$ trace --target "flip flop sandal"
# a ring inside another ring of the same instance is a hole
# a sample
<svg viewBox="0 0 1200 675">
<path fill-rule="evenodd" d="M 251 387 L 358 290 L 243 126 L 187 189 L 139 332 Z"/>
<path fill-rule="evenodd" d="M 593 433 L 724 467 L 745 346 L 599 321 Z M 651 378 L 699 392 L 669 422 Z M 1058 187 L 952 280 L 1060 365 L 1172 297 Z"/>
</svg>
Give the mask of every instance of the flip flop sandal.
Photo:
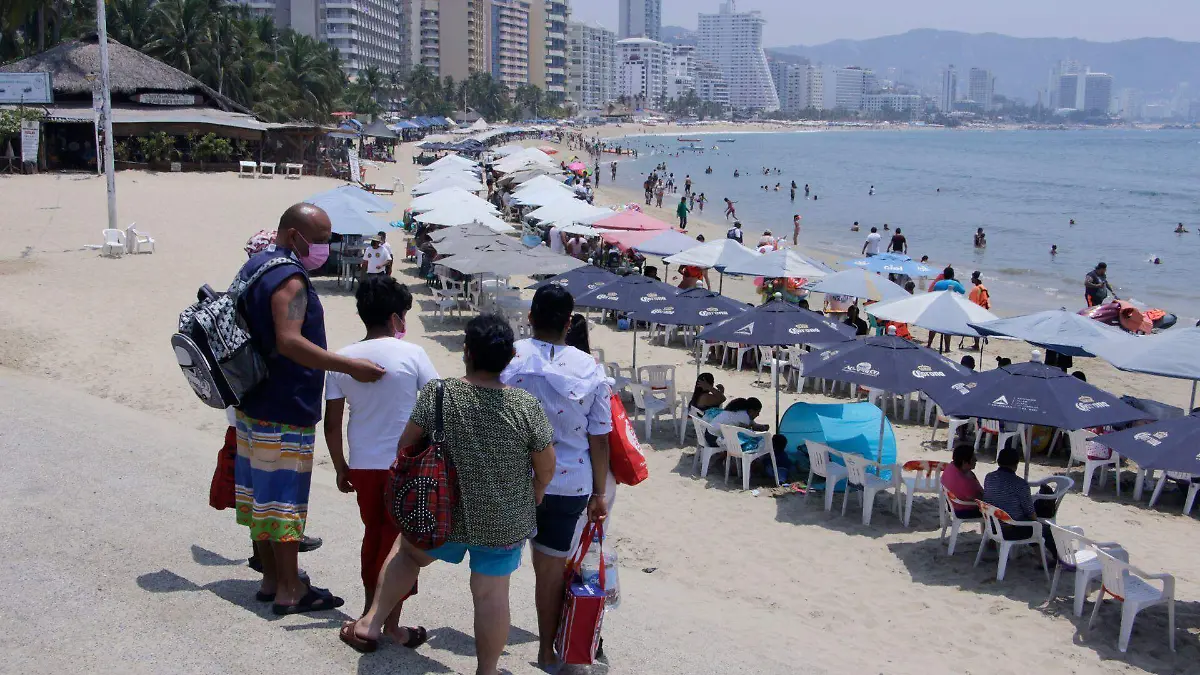
<svg viewBox="0 0 1200 675">
<path fill-rule="evenodd" d="M 276 593 L 266 593 L 261 591 L 257 591 L 255 597 L 256 601 L 265 603 L 266 602 L 273 602 L 276 596 Z"/>
<path fill-rule="evenodd" d="M 339 636 L 342 641 L 353 649 L 361 653 L 371 653 L 376 651 L 378 647 L 378 640 L 359 637 L 355 632 L 356 621 L 350 621 L 343 624 L 339 632 Z"/>
<path fill-rule="evenodd" d="M 428 633 L 425 627 L 403 627 L 409 634 L 409 640 L 403 643 L 402 646 L 414 650 L 427 642 L 428 638 Z"/>
<path fill-rule="evenodd" d="M 272 610 L 275 615 L 283 616 L 297 614 L 332 610 L 344 606 L 344 600 L 325 591 L 321 592 L 311 587 L 296 605 L 286 605 L 274 604 Z"/>
</svg>

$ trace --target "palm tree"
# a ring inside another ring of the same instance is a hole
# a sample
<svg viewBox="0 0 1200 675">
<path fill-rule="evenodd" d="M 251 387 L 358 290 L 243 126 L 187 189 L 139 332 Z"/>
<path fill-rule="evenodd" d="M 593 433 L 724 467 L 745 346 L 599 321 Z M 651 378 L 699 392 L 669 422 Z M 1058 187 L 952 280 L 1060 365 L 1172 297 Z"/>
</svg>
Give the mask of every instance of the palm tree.
<svg viewBox="0 0 1200 675">
<path fill-rule="evenodd" d="M 210 53 L 210 29 L 213 18 L 210 12 L 210 6 L 207 0 L 161 0 L 154 7 L 154 29 L 158 37 L 145 46 L 144 51 L 190 75 L 196 76 Z"/>
<path fill-rule="evenodd" d="M 359 72 L 356 82 L 367 96 L 373 99 L 377 102 L 380 102 L 387 87 L 387 78 L 383 71 L 376 66 L 372 65 Z"/>
<path fill-rule="evenodd" d="M 410 112 L 415 115 L 432 114 L 440 100 L 440 85 L 435 74 L 426 66 L 422 64 L 414 67 L 409 73 L 405 87 L 407 94 Z"/>
<path fill-rule="evenodd" d="M 155 34 L 152 22 L 154 14 L 150 0 L 113 0 L 111 8 L 107 12 L 107 29 L 110 36 L 117 41 L 134 49 L 143 50 L 154 38 Z"/>
<path fill-rule="evenodd" d="M 306 120 L 320 122 L 328 120 L 344 88 L 345 78 L 340 69 L 338 51 L 308 36 L 285 30 L 279 38 L 277 59 L 267 69 L 265 79 L 260 89 L 261 98 L 256 102 L 255 111 L 271 119 Z"/>
<path fill-rule="evenodd" d="M 522 85 L 515 90 L 514 99 L 518 106 L 521 106 L 528 110 L 530 114 L 534 119 L 539 118 L 539 113 L 544 103 L 545 99 L 544 93 L 541 88 L 536 85 Z"/>
</svg>

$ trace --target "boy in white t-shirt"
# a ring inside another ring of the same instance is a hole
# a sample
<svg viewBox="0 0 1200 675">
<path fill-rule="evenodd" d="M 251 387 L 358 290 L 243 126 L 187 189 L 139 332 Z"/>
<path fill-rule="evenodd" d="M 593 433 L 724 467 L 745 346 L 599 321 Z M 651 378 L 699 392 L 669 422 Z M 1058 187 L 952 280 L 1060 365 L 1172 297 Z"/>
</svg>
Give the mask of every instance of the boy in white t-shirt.
<svg viewBox="0 0 1200 675">
<path fill-rule="evenodd" d="M 380 238 L 377 236 L 371 239 L 371 244 L 365 249 L 363 260 L 365 270 L 368 276 L 377 275 L 385 275 L 392 260 L 392 254 L 390 248 L 385 246 Z"/>
<path fill-rule="evenodd" d="M 355 492 L 365 530 L 361 552 L 362 576 L 368 608 L 375 591 L 380 570 L 399 533 L 388 516 L 385 494 L 390 468 L 396 456 L 399 438 L 407 423 L 422 386 L 439 377 L 426 352 L 419 346 L 402 340 L 405 330 L 405 317 L 412 305 L 412 296 L 405 286 L 388 275 L 368 276 L 356 290 L 357 311 L 366 328 L 365 338 L 338 351 L 341 355 L 369 360 L 383 367 L 387 371 L 377 383 L 364 384 L 340 373 L 329 372 L 326 377 L 324 433 L 336 473 L 338 489 L 344 493 Z M 349 459 L 343 452 L 343 415 L 348 404 L 350 411 L 346 434 L 349 444 Z"/>
</svg>

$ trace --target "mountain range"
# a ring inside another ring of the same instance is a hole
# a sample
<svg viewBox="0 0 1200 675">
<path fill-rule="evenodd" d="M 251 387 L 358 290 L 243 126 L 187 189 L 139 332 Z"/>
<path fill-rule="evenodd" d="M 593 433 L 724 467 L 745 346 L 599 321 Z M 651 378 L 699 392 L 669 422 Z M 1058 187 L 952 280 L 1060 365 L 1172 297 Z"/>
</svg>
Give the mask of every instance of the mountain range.
<svg viewBox="0 0 1200 675">
<path fill-rule="evenodd" d="M 1111 42 L 1095 42 L 1072 38 L 1019 38 L 992 33 L 976 34 L 928 29 L 918 29 L 901 34 L 863 40 L 844 39 L 813 46 L 800 45 L 774 48 L 769 51 L 806 57 L 814 63 L 843 66 L 854 65 L 872 68 L 883 77 L 888 68 L 895 68 L 897 81 L 934 91 L 939 90 L 942 71 L 952 63 L 959 72 L 960 89 L 965 87 L 966 73 L 971 67 L 987 68 L 996 78 L 995 93 L 1035 102 L 1039 91 L 1047 88 L 1051 68 L 1060 60 L 1071 59 L 1091 68 L 1092 72 L 1106 72 L 1114 77 L 1114 92 L 1130 87 L 1150 95 L 1170 92 L 1186 81 L 1200 88 L 1200 43 L 1184 42 L 1162 38 L 1148 38 Z"/>
</svg>

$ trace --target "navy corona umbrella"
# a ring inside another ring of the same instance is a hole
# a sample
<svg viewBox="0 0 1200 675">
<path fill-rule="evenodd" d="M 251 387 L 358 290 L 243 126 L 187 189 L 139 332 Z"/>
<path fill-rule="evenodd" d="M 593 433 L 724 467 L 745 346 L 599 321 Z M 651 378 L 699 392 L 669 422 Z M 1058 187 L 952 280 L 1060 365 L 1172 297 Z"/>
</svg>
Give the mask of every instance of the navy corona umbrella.
<svg viewBox="0 0 1200 675">
<path fill-rule="evenodd" d="M 1099 350 L 1110 346 L 1118 349 L 1136 338 L 1121 330 L 1069 311 L 1058 309 L 984 322 L 969 324 L 983 335 L 996 335 L 1017 338 L 1038 346 L 1069 356 L 1091 357 Z"/>
<path fill-rule="evenodd" d="M 564 288 L 577 298 L 591 291 L 618 280 L 619 276 L 605 269 L 590 264 L 544 280 L 527 288 L 534 289 L 553 284 L 558 285 Z"/>
<path fill-rule="evenodd" d="M 1095 387 L 1056 368 L 1034 361 L 1005 366 L 978 374 L 973 382 L 953 384 L 939 402 L 945 412 L 952 416 L 971 417 L 1072 430 L 1145 419 L 1150 416 L 1129 405 L 1116 396 Z M 1026 460 L 1026 477 L 1028 473 L 1028 454 Z"/>
<path fill-rule="evenodd" d="M 1200 445 L 1200 413 L 1169 419 L 1097 437 L 1097 441 L 1111 448 L 1124 457 L 1132 459 L 1143 469 L 1159 469 L 1200 475 L 1200 458 L 1197 454 L 1197 449 Z"/>
<path fill-rule="evenodd" d="M 630 312 L 634 318 L 667 325 L 703 326 L 723 321 L 749 310 L 750 306 L 745 303 L 732 299 L 705 288 L 695 287 L 678 293 L 666 303 L 653 303 L 653 306 L 636 309 Z"/>
<path fill-rule="evenodd" d="M 610 310 L 633 314 L 650 310 L 656 306 L 663 306 L 677 295 L 678 289 L 655 279 L 641 275 L 628 275 L 575 297 L 575 305 Z M 636 370 L 636 343 L 637 324 L 636 320 L 632 323 L 633 333 L 633 366 Z"/>
<path fill-rule="evenodd" d="M 853 328 L 833 321 L 820 314 L 784 301 L 778 298 L 744 312 L 732 318 L 708 327 L 696 337 L 707 342 L 727 342 L 763 346 L 781 346 L 803 344 L 818 346 L 840 343 L 853 340 L 855 333 Z M 779 422 L 779 395 L 776 369 L 772 368 L 772 382 L 776 395 L 776 428 Z"/>
<path fill-rule="evenodd" d="M 905 394 L 914 391 L 924 392 L 936 400 L 945 396 L 956 383 L 961 386 L 973 376 L 972 371 L 940 355 L 936 351 L 894 335 L 870 337 L 832 346 L 824 350 L 807 354 L 802 363 L 805 376 L 832 379 L 870 387 L 888 392 Z M 879 452 L 882 462 L 884 423 L 881 416 Z"/>
</svg>

